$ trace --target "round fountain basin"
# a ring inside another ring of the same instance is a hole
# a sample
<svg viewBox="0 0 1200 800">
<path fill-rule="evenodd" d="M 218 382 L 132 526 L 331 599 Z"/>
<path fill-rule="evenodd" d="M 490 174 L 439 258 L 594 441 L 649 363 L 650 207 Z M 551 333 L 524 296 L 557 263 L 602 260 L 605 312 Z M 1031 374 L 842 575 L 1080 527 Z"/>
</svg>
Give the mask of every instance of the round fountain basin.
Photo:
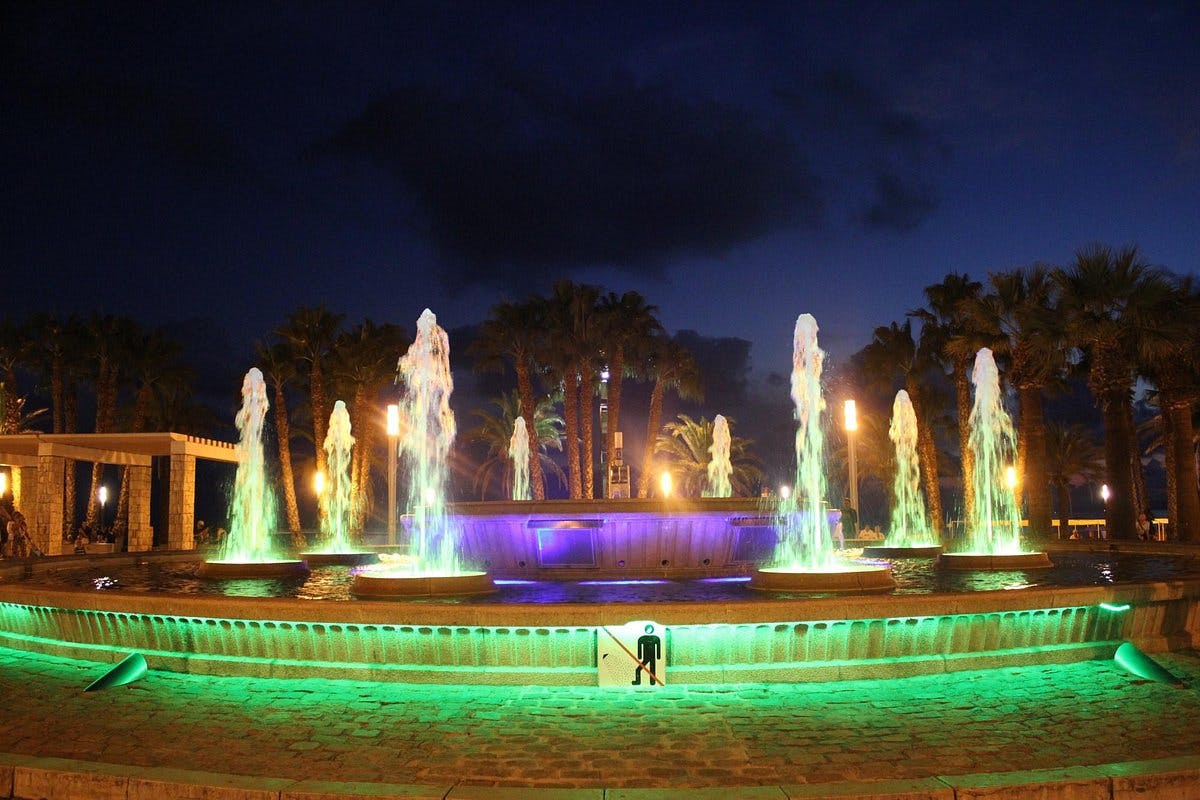
<svg viewBox="0 0 1200 800">
<path fill-rule="evenodd" d="M 890 568 L 849 565 L 841 569 L 824 571 L 809 571 L 786 568 L 764 568 L 754 571 L 749 584 L 750 588 L 765 591 L 808 593 L 865 593 L 890 591 L 896 587 Z"/>
<path fill-rule="evenodd" d="M 1054 566 L 1045 551 L 1008 554 L 961 553 L 944 554 L 938 555 L 937 566 L 942 569 L 961 570 L 991 570 L 995 571 L 1039 569 L 1050 568 Z"/>
<path fill-rule="evenodd" d="M 283 560 L 259 562 L 249 562 L 212 560 L 202 562 L 197 572 L 198 577 L 217 580 L 228 579 L 261 578 L 278 578 L 308 574 L 310 570 L 307 563 L 302 560 Z"/>
<path fill-rule="evenodd" d="M 377 571 L 365 570 L 354 575 L 350 593 L 358 598 L 385 599 L 448 596 L 465 596 L 491 593 L 497 590 L 490 573 L 472 571 L 455 574 L 416 574 L 412 575 L 393 573 L 382 570 Z"/>
<path fill-rule="evenodd" d="M 377 562 L 378 556 L 375 552 L 361 551 L 353 552 L 303 552 L 298 555 L 312 567 L 329 566 L 358 566 Z"/>
<path fill-rule="evenodd" d="M 863 547 L 863 556 L 873 558 L 929 558 L 939 556 L 943 549 L 941 545 L 928 545 L 904 547 L 897 547 L 880 545 Z"/>
</svg>

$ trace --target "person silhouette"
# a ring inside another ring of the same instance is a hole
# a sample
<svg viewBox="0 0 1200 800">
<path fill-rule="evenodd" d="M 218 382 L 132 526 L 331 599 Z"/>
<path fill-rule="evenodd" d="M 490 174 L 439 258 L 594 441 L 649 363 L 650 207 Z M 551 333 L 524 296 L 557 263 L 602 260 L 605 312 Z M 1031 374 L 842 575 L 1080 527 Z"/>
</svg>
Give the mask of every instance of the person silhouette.
<svg viewBox="0 0 1200 800">
<path fill-rule="evenodd" d="M 635 671 L 635 676 L 632 685 L 641 685 L 641 675 L 644 666 L 649 675 L 650 684 L 662 683 L 656 678 L 656 661 L 661 657 L 662 647 L 661 638 L 654 634 L 654 626 L 648 623 L 644 629 L 646 634 L 638 638 L 637 645 L 637 658 L 640 663 Z"/>
</svg>

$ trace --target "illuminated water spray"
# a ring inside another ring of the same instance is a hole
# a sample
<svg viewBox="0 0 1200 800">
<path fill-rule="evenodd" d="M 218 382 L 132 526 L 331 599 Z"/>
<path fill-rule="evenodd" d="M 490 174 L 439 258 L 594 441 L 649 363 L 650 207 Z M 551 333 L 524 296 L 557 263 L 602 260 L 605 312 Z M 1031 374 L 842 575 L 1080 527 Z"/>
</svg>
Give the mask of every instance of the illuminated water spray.
<svg viewBox="0 0 1200 800">
<path fill-rule="evenodd" d="M 509 443 L 509 456 L 513 463 L 513 475 L 512 500 L 531 500 L 529 460 L 530 456 L 528 432 L 524 416 L 516 416 L 513 433 Z"/>
<path fill-rule="evenodd" d="M 426 308 L 417 322 L 417 334 L 407 353 L 400 358 L 398 368 L 405 391 L 399 405 L 403 435 L 399 448 L 409 476 L 408 508 L 411 521 L 410 571 L 414 573 L 454 574 L 458 572 L 455 536 L 446 512 L 447 457 L 456 434 L 455 418 L 449 404 L 453 383 L 449 363 L 448 335 L 437 323 L 433 312 Z"/>
<path fill-rule="evenodd" d="M 268 406 L 266 385 L 261 370 L 252 367 L 245 376 L 241 390 L 242 405 L 235 418 L 235 424 L 240 433 L 236 448 L 237 464 L 233 493 L 229 511 L 230 529 L 220 552 L 220 559 L 224 561 L 251 562 L 277 561 L 270 535 L 275 531 L 276 507 L 274 494 L 266 481 L 262 440 L 263 425 Z"/>
<path fill-rule="evenodd" d="M 974 404 L 971 411 L 969 445 L 975 457 L 975 469 L 972 483 L 975 501 L 973 517 L 968 520 L 967 540 L 969 552 L 995 555 L 1020 553 L 1020 515 L 1014 490 L 1005 479 L 1005 468 L 1012 464 L 1016 450 L 1016 441 L 1011 418 L 1004 408 L 998 373 L 991 350 L 984 348 L 977 352 L 972 378 L 975 388 Z"/>
<path fill-rule="evenodd" d="M 709 449 L 711 457 L 707 467 L 707 486 L 702 496 L 709 497 L 723 498 L 732 496 L 731 480 L 732 468 L 730 457 L 731 437 L 728 422 L 723 415 L 718 414 L 714 419 L 713 424 L 712 444 Z"/>
<path fill-rule="evenodd" d="M 780 503 L 779 537 L 775 555 L 775 566 L 782 569 L 826 570 L 837 568 L 827 518 L 822 501 L 826 494 L 826 482 L 823 469 L 823 434 L 821 426 L 821 413 L 825 407 L 821 386 L 824 352 L 818 347 L 817 336 L 818 328 L 815 318 L 809 314 L 802 314 L 797 320 L 794 331 L 793 366 L 791 377 L 791 394 L 795 407 L 797 430 L 795 443 L 797 467 L 794 492 Z"/>
<path fill-rule="evenodd" d="M 321 520 L 321 529 L 324 536 L 322 552 L 335 553 L 344 553 L 353 551 L 349 530 L 352 498 L 351 485 L 351 450 L 356 441 L 351 434 L 351 422 L 345 403 L 338 399 L 330 416 L 327 434 L 323 446 L 327 456 L 328 480 L 326 487 L 327 495 L 323 504 L 324 510 Z"/>
<path fill-rule="evenodd" d="M 889 532 L 885 545 L 889 547 L 922 547 L 936 545 L 936 541 L 929 527 L 923 497 L 920 491 L 919 461 L 917 454 L 917 419 L 907 391 L 900 390 L 895 397 L 889 435 L 895 447 L 896 471 L 893 484 L 893 502 Z"/>
</svg>

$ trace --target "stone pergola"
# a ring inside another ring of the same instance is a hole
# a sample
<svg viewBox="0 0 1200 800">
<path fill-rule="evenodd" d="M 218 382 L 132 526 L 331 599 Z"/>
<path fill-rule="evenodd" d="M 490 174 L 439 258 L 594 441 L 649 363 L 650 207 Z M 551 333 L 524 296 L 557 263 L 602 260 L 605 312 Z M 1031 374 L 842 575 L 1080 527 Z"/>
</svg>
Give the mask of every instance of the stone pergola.
<svg viewBox="0 0 1200 800">
<path fill-rule="evenodd" d="M 130 484 L 127 547 L 129 551 L 147 551 L 153 547 L 153 531 L 150 521 L 151 465 L 154 456 L 170 456 L 170 474 L 168 501 L 168 548 L 173 549 L 193 548 L 196 459 L 201 458 L 229 463 L 237 463 L 236 447 L 230 443 L 175 433 L 156 433 L 28 434 L 0 436 L 0 465 L 11 466 L 14 506 L 25 515 L 30 527 L 30 536 L 40 549 L 48 555 L 60 554 L 63 549 L 63 536 L 66 465 L 72 460 L 119 465 L 129 468 Z"/>
</svg>

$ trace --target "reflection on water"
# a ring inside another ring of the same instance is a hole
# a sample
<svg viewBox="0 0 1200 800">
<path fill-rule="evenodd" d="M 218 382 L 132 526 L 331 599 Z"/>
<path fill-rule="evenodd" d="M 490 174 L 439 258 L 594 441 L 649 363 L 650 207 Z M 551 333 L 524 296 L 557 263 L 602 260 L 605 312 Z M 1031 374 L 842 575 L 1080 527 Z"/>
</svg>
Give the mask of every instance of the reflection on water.
<svg viewBox="0 0 1200 800">
<path fill-rule="evenodd" d="M 1042 586 L 1077 586 L 1176 579 L 1200 574 L 1195 562 L 1168 556 L 1071 552 L 1052 553 L 1053 568 L 1029 571 L 978 572 L 935 569 L 934 559 L 858 560 L 863 563 L 891 566 L 897 585 L 894 594 L 904 595 L 1015 589 Z M 309 575 L 274 579 L 205 580 L 196 577 L 197 563 L 148 563 L 119 566 L 92 565 L 88 567 L 53 571 L 33 577 L 27 582 L 42 585 L 70 586 L 97 591 L 161 592 L 249 597 L 287 597 L 312 600 L 349 600 L 352 579 L 350 567 L 316 567 Z M 574 581 L 496 580 L 498 591 L 484 600 L 453 598 L 414 599 L 401 602 L 472 603 L 613 603 L 702 601 L 722 602 L 801 597 L 793 594 L 765 594 L 748 588 L 745 576 L 677 580 L 578 580 Z"/>
</svg>

